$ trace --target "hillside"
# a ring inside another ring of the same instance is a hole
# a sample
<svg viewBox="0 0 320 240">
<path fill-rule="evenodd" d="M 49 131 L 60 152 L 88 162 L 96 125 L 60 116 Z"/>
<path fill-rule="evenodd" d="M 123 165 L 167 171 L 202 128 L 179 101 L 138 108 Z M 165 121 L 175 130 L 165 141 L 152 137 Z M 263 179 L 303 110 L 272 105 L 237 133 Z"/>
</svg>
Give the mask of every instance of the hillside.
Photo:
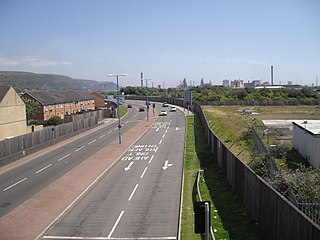
<svg viewBox="0 0 320 240">
<path fill-rule="evenodd" d="M 27 72 L 7 71 L 0 71 L 0 85 L 9 85 L 14 87 L 17 91 L 21 91 L 26 89 L 33 90 L 64 89 L 83 89 L 99 91 L 108 91 L 117 89 L 116 83 L 105 81 L 99 81 L 80 79 L 75 79 L 67 76 L 54 74 L 40 74 Z"/>
</svg>

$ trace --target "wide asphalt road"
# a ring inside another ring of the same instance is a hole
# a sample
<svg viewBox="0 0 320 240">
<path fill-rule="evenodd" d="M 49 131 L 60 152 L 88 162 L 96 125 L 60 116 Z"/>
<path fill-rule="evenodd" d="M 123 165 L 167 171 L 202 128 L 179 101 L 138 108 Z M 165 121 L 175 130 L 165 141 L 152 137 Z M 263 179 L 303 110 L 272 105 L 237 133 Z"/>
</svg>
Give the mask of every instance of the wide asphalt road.
<svg viewBox="0 0 320 240">
<path fill-rule="evenodd" d="M 179 219 L 184 147 L 185 139 L 185 118 L 181 111 L 169 113 L 165 116 L 161 116 L 158 120 L 143 137 L 124 153 L 120 160 L 114 165 L 96 185 L 44 233 L 42 239 L 151 239 L 177 239 Z"/>
<path fill-rule="evenodd" d="M 53 150 L 43 155 L 0 174 L 0 219 L 8 213 L 54 181 L 104 147 L 118 137 L 118 122 L 113 123 L 101 128 L 100 129 Z M 126 131 L 130 128 L 134 127 L 137 122 L 145 118 L 146 114 L 145 112 L 138 112 L 137 107 L 135 106 L 129 110 L 128 113 L 122 120 L 122 131 Z"/>
</svg>

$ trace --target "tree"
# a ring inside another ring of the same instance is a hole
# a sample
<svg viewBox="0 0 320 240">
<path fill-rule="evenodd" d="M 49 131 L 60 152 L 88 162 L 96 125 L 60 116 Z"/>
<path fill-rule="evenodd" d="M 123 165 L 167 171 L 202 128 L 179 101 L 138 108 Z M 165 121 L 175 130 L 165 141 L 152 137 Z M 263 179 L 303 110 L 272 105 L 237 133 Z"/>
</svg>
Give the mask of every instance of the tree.
<svg viewBox="0 0 320 240">
<path fill-rule="evenodd" d="M 39 103 L 35 101 L 27 100 L 25 101 L 26 109 L 26 113 L 27 121 L 32 120 L 34 119 L 39 112 Z"/>
</svg>

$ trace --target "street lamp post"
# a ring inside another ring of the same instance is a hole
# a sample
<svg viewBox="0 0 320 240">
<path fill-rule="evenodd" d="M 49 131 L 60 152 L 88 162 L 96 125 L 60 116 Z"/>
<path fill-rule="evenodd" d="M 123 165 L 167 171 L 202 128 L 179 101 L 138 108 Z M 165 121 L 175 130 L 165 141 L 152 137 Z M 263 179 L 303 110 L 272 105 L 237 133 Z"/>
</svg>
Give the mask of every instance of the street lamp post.
<svg viewBox="0 0 320 240">
<path fill-rule="evenodd" d="M 108 74 L 108 77 L 115 77 L 116 75 L 117 85 L 117 101 L 118 107 L 117 111 L 118 119 L 118 124 L 119 140 L 119 144 L 121 144 L 121 128 L 120 111 L 120 100 L 119 83 L 119 76 L 127 76 L 127 74 Z"/>
<path fill-rule="evenodd" d="M 148 80 L 152 80 L 150 77 L 149 79 L 145 79 L 146 83 L 146 98 L 147 112 L 147 120 L 148 122 L 149 114 L 149 108 L 148 93 Z"/>
<path fill-rule="evenodd" d="M 155 108 L 154 110 L 155 106 L 154 97 L 154 93 L 153 80 L 152 83 L 152 89 L 153 103 L 153 116 L 154 114 Z"/>
</svg>

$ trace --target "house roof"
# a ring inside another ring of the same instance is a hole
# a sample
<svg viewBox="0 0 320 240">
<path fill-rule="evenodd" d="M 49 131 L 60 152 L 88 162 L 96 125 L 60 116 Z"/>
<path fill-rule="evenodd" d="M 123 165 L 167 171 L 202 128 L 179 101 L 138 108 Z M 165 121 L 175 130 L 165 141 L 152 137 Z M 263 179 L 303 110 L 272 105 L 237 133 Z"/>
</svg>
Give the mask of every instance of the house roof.
<svg viewBox="0 0 320 240">
<path fill-rule="evenodd" d="M 0 102 L 1 102 L 9 90 L 10 88 L 10 86 L 0 86 Z"/>
<path fill-rule="evenodd" d="M 90 92 L 79 90 L 67 90 L 65 91 L 34 91 L 24 93 L 27 94 L 44 105 L 51 105 L 55 104 L 68 103 L 80 101 L 93 100 L 94 98 L 88 93 Z"/>
</svg>

